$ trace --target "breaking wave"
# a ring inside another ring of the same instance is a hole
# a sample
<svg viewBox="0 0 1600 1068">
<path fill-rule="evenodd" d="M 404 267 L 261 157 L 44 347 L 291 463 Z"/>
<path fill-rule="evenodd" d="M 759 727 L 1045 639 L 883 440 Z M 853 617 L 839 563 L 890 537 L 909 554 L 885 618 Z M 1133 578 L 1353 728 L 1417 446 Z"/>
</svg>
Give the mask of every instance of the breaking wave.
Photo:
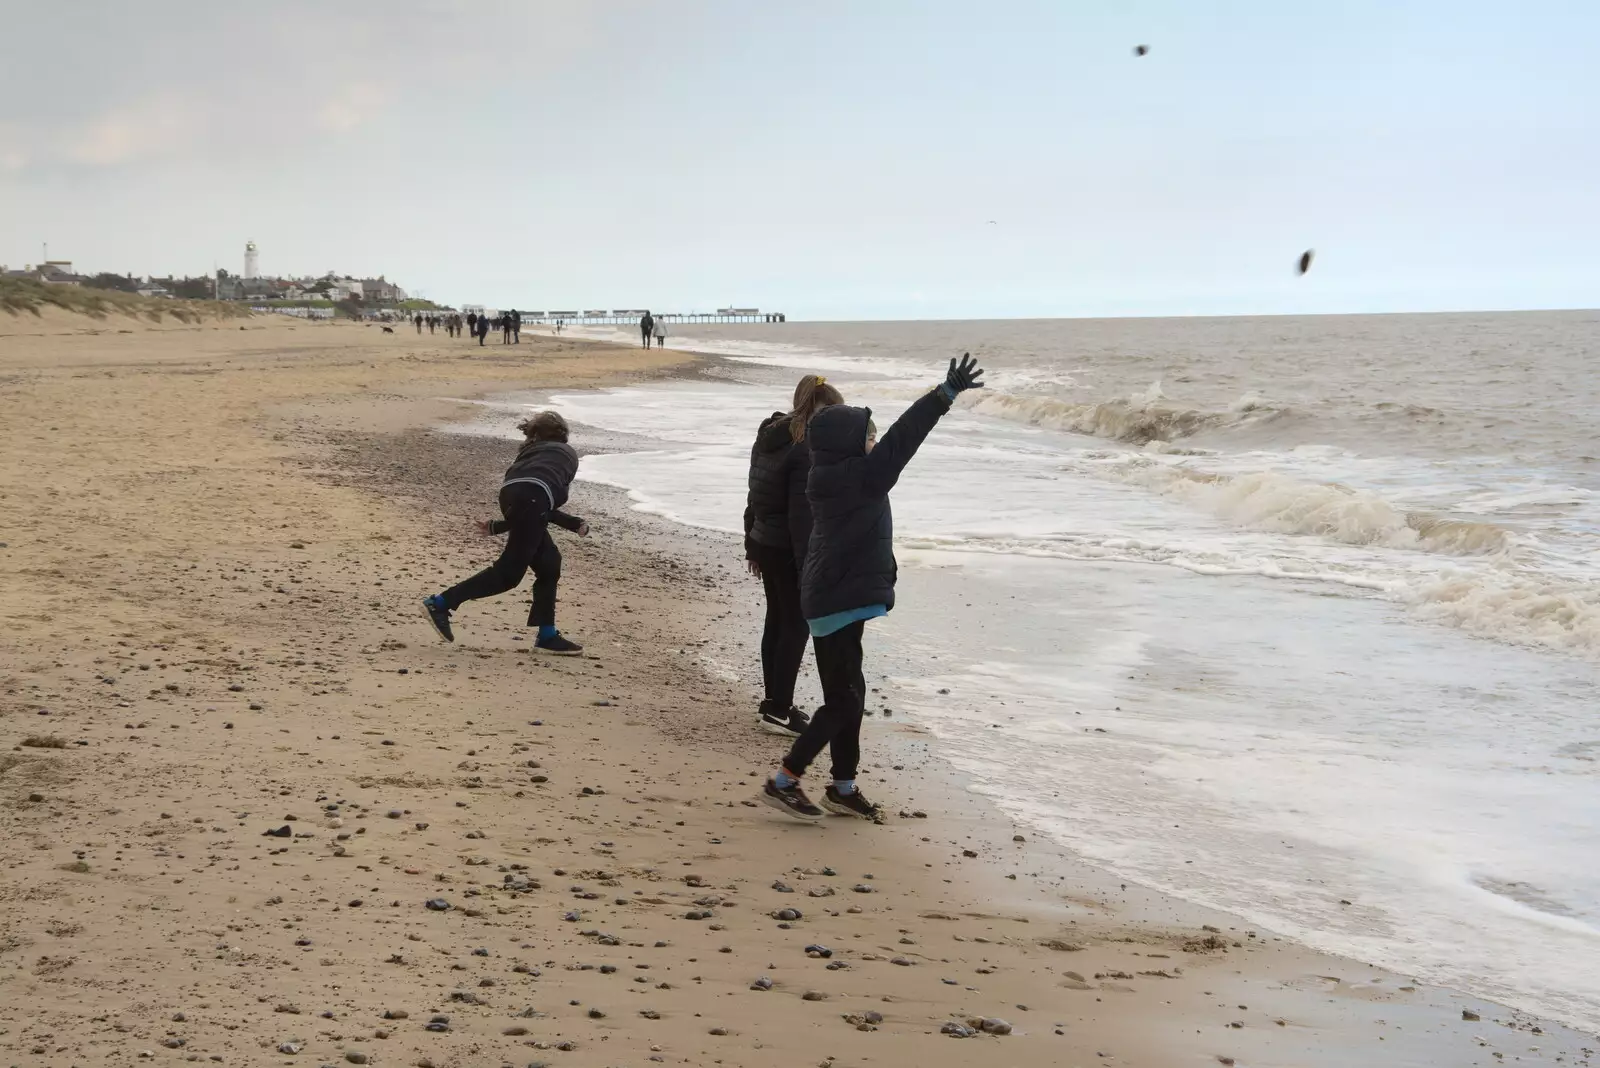
<svg viewBox="0 0 1600 1068">
<path fill-rule="evenodd" d="M 1180 467 L 1145 468 L 1134 480 L 1149 482 L 1162 492 L 1183 499 L 1236 525 L 1277 533 L 1318 536 L 1353 545 L 1415 550 L 1465 556 L 1505 553 L 1511 545 L 1507 530 L 1494 524 L 1446 518 L 1428 513 L 1401 510 L 1377 495 L 1333 483 L 1308 483 L 1270 472 L 1230 476 L 1204 473 Z"/>
<path fill-rule="evenodd" d="M 1042 395 L 982 391 L 970 404 L 972 412 L 1052 430 L 1085 434 L 1140 446 L 1155 442 L 1171 442 L 1210 430 L 1251 423 L 1286 414 L 1253 392 L 1241 398 L 1226 411 L 1210 411 L 1185 407 L 1168 402 L 1157 382 L 1144 392 L 1104 401 L 1083 403 Z"/>
<path fill-rule="evenodd" d="M 1463 570 L 1427 578 L 1333 562 L 1209 551 L 1190 545 L 1137 538 L 1062 534 L 1044 537 L 914 536 L 903 539 L 905 548 L 1162 565 L 1209 577 L 1250 577 L 1329 584 L 1363 590 L 1398 603 L 1423 619 L 1463 630 L 1481 638 L 1600 660 L 1600 589 L 1522 569 L 1490 567 L 1471 571 Z"/>
<path fill-rule="evenodd" d="M 1478 636 L 1521 645 L 1551 648 L 1595 659 L 1600 657 L 1600 590 L 1591 584 L 1574 583 L 1526 572 L 1510 572 L 1503 575 L 1468 573 L 1449 575 L 1413 587 L 1408 598 L 1411 608 L 1424 618 L 1456 626 Z"/>
</svg>

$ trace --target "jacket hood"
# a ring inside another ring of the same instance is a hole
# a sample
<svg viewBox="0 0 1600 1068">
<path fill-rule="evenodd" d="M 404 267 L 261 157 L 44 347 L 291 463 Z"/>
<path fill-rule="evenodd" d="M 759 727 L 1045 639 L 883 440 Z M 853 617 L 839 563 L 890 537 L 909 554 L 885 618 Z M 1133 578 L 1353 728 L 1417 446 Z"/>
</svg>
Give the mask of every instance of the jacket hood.
<svg viewBox="0 0 1600 1068">
<path fill-rule="evenodd" d="M 792 444 L 790 424 L 790 416 L 785 413 L 777 412 L 763 422 L 758 433 L 756 444 L 759 451 L 765 453 L 775 452 Z"/>
<path fill-rule="evenodd" d="M 871 415 L 871 409 L 840 404 L 823 408 L 814 415 L 808 427 L 808 436 L 815 467 L 865 455 L 866 434 Z"/>
<path fill-rule="evenodd" d="M 519 448 L 515 462 L 520 464 L 539 456 L 559 456 L 564 460 L 570 460 L 575 471 L 577 458 L 576 452 L 568 443 L 545 440 L 538 441 L 526 441 Z"/>
</svg>

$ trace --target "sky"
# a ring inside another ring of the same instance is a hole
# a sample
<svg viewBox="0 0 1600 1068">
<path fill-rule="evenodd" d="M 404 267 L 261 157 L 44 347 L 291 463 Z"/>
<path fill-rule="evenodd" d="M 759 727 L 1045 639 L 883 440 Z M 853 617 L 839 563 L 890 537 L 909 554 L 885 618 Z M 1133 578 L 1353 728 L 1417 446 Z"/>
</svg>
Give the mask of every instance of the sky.
<svg viewBox="0 0 1600 1068">
<path fill-rule="evenodd" d="M 1600 4 L 1581 2 L 1178 0 L 943 2 L 939 0 L 387 0 L 382 4 L 73 1 L 10 6 L 0 47 L 0 263 L 16 268 L 51 254 L 84 270 L 158 274 L 241 270 L 245 241 L 256 240 L 266 275 L 380 274 L 436 301 L 529 309 L 759 307 L 806 319 L 1258 314 L 1600 306 L 1600 61 Z M 1294 265 L 1308 247 L 1317 259 L 1303 278 Z"/>
</svg>

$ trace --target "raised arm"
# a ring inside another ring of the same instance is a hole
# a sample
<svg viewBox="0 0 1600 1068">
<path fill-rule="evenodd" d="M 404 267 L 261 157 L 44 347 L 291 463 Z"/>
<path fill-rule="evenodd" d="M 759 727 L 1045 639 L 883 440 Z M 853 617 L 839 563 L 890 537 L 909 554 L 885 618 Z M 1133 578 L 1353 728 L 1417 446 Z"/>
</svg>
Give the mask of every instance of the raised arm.
<svg viewBox="0 0 1600 1068">
<path fill-rule="evenodd" d="M 887 493 L 893 488 L 902 472 L 938 421 L 950 409 L 956 396 L 966 389 L 982 387 L 981 377 L 983 372 L 969 354 L 964 354 L 959 365 L 952 357 L 945 381 L 916 401 L 884 434 L 865 458 L 865 487 L 869 493 Z"/>
</svg>

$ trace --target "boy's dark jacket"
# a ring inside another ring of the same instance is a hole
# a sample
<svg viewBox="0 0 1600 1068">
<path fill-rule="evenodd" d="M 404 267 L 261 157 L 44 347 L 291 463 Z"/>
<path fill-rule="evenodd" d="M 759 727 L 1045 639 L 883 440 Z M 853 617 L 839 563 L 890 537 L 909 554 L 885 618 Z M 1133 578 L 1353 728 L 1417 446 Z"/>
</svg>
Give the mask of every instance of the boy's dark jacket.
<svg viewBox="0 0 1600 1068">
<path fill-rule="evenodd" d="M 522 445 L 515 459 L 506 472 L 502 485 L 502 511 L 507 507 L 504 492 L 508 487 L 526 485 L 542 489 L 549 500 L 549 521 L 569 530 L 576 530 L 582 521 L 560 510 L 568 499 L 570 485 L 577 473 L 580 458 L 568 443 L 551 441 L 530 441 Z M 510 515 L 505 520 L 492 521 L 492 531 L 497 534 L 509 529 Z"/>
<path fill-rule="evenodd" d="M 942 390 L 935 389 L 918 400 L 884 433 L 871 453 L 864 451 L 870 409 L 838 404 L 822 409 L 812 418 L 808 429 L 811 463 L 806 496 L 812 512 L 812 527 L 801 578 L 801 600 L 805 619 L 816 619 L 843 611 L 879 604 L 894 608 L 897 567 L 893 552 L 893 524 L 888 494 L 930 431 L 952 406 Z"/>
</svg>

